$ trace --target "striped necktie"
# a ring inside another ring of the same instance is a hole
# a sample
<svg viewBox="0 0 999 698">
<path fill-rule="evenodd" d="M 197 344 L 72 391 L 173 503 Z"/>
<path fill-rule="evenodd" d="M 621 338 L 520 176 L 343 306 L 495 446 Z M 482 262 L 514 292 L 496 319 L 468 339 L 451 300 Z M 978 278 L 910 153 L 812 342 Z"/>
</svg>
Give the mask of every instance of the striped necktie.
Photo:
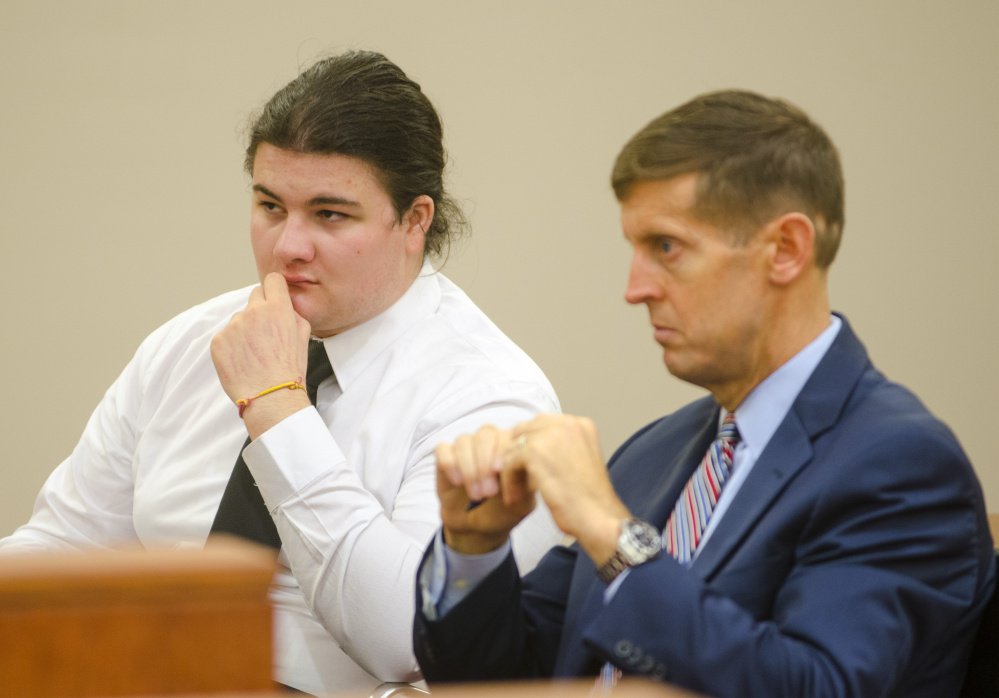
<svg viewBox="0 0 999 698">
<path fill-rule="evenodd" d="M 693 557 L 720 496 L 722 489 L 729 477 L 732 465 L 734 449 L 739 439 L 734 412 L 726 416 L 702 461 L 688 481 L 671 514 L 663 535 L 666 551 L 683 564 L 689 564 Z"/>
</svg>

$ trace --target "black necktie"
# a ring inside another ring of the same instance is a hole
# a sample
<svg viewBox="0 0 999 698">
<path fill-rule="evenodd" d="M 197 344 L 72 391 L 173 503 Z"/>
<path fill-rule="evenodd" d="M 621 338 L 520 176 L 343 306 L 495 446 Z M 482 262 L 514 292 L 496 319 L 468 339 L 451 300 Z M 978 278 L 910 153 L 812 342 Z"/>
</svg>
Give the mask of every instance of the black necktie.
<svg viewBox="0 0 999 698">
<path fill-rule="evenodd" d="M 211 533 L 226 533 L 249 539 L 276 549 L 280 548 L 281 542 L 273 520 L 242 456 L 242 452 L 251 441 L 248 437 L 240 451 L 226 488 L 222 496 L 217 513 L 211 528 Z M 306 390 L 311 403 L 315 404 L 319 384 L 333 373 L 323 342 L 310 339 L 306 380 Z"/>
</svg>

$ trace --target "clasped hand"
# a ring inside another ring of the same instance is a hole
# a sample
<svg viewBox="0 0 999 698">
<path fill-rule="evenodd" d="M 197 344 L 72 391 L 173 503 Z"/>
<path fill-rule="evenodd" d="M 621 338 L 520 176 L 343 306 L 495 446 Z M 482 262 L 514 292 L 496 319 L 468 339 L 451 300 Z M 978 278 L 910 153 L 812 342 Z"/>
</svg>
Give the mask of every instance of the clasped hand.
<svg viewBox="0 0 999 698">
<path fill-rule="evenodd" d="M 595 426 L 590 419 L 568 415 L 545 414 L 506 430 L 491 426 L 437 447 L 437 479 L 445 541 L 452 549 L 465 554 L 481 554 L 497 548 L 506 541 L 512 528 L 534 509 L 536 492 L 543 498 L 560 530 L 577 540 L 597 563 L 612 555 L 620 529 L 620 522 L 630 514 L 613 489 L 600 450 Z"/>
</svg>

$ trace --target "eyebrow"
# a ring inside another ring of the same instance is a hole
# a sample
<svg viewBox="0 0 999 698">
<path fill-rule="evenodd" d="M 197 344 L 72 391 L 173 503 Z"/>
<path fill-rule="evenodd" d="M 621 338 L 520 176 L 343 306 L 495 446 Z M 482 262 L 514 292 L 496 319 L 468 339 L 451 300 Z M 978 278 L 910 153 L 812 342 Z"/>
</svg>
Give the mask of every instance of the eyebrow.
<svg viewBox="0 0 999 698">
<path fill-rule="evenodd" d="M 336 196 L 317 196 L 309 200 L 308 205 L 312 206 L 325 205 L 337 205 L 355 207 L 359 207 L 360 203 L 354 200 Z M 283 203 L 282 198 L 263 185 L 258 183 L 253 185 L 253 190 L 275 200 L 280 203 Z"/>
</svg>

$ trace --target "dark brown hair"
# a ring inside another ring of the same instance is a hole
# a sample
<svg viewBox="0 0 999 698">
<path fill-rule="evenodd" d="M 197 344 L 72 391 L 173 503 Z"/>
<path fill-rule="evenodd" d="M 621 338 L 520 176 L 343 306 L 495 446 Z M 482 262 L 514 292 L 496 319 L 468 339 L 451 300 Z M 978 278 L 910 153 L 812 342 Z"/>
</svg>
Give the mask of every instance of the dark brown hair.
<svg viewBox="0 0 999 698">
<path fill-rule="evenodd" d="M 425 194 L 435 201 L 435 214 L 426 235 L 425 251 L 436 256 L 442 255 L 454 238 L 463 232 L 465 222 L 461 210 L 443 189 L 443 172 L 446 162 L 441 121 L 435 109 L 418 84 L 382 54 L 366 51 L 353 51 L 319 60 L 280 90 L 268 101 L 252 124 L 244 164 L 251 175 L 257 148 L 263 143 L 303 153 L 336 154 L 358 158 L 371 165 L 390 198 L 400 219 L 416 197 Z"/>
<path fill-rule="evenodd" d="M 744 241 L 769 219 L 789 211 L 799 211 L 809 216 L 816 228 L 815 261 L 820 268 L 827 268 L 836 255 L 844 223 L 844 184 L 838 152 L 826 133 L 800 109 L 784 101 L 746 91 L 730 90 L 704 94 L 654 119 L 629 140 L 618 156 L 612 172 L 612 185 L 619 201 L 627 197 L 630 187 L 639 181 L 662 180 L 693 172 L 699 174 L 694 214 L 713 224 L 726 228 L 737 242 Z"/>
</svg>

